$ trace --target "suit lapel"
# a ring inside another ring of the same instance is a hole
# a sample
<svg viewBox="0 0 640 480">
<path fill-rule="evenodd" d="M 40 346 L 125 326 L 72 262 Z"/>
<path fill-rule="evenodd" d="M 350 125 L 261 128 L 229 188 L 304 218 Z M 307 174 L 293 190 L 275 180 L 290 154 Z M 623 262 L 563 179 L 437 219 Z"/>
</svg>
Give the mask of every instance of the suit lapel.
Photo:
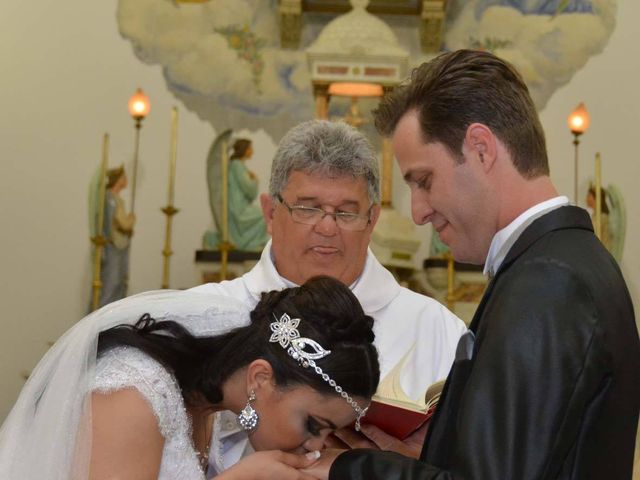
<svg viewBox="0 0 640 480">
<path fill-rule="evenodd" d="M 473 367 L 473 354 L 471 359 L 457 360 L 453 365 L 442 392 L 440 402 L 430 426 L 420 459 L 434 462 L 443 467 L 447 467 L 452 448 L 456 441 L 455 434 L 455 428 L 449 424 L 457 414 L 458 396 L 463 389 Z M 499 278 L 513 263 L 519 257 L 537 241 L 546 234 L 555 230 L 577 228 L 593 231 L 590 218 L 585 210 L 572 206 L 568 206 L 555 209 L 532 222 L 522 233 L 507 254 L 495 275 L 489 282 L 472 320 L 469 329 L 476 335 L 482 319 L 486 305 Z M 475 354 L 480 342 L 476 341 L 473 348 Z M 449 391 L 453 392 L 454 398 L 450 398 Z"/>
<path fill-rule="evenodd" d="M 508 253 L 498 271 L 497 274 L 504 270 L 534 243 L 549 232 L 558 230 L 579 228 L 588 230 L 593 232 L 592 224 L 588 214 L 584 209 L 573 206 L 565 206 L 554 210 L 534 221 L 521 235 Z"/>
<path fill-rule="evenodd" d="M 469 328 L 476 333 L 487 301 L 490 297 L 497 278 L 518 258 L 537 241 L 548 233 L 557 230 L 578 228 L 593 231 L 592 224 L 588 214 L 584 209 L 573 206 L 566 206 L 555 209 L 532 222 L 521 234 L 507 254 L 495 275 L 490 281 L 475 313 Z"/>
</svg>

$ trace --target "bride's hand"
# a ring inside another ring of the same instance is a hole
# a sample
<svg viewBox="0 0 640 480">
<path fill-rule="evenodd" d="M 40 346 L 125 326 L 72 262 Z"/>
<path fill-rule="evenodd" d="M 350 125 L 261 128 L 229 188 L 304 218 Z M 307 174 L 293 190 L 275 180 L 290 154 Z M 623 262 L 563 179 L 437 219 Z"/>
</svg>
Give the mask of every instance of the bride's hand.
<svg viewBox="0 0 640 480">
<path fill-rule="evenodd" d="M 315 452 L 311 452 L 306 455 L 299 455 L 277 451 L 263 451 L 254 453 L 246 457 L 217 477 L 215 477 L 221 480 L 233 480 L 237 479 L 246 480 L 317 480 L 317 477 L 299 471 L 298 469 L 307 468 L 316 462 L 318 457 Z"/>
</svg>

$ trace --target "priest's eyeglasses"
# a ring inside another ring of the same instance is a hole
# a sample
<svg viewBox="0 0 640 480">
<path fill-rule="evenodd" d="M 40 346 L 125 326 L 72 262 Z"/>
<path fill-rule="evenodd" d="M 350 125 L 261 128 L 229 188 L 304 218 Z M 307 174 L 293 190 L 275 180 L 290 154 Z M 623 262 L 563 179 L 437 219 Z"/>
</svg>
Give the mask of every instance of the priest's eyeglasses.
<svg viewBox="0 0 640 480">
<path fill-rule="evenodd" d="M 322 209 L 297 205 L 291 206 L 278 193 L 277 199 L 289 212 L 294 222 L 309 225 L 316 225 L 328 215 L 333 217 L 336 224 L 340 229 L 351 231 L 363 231 L 371 221 L 370 214 L 373 203 L 369 208 L 366 215 L 344 212 L 329 212 Z"/>
</svg>

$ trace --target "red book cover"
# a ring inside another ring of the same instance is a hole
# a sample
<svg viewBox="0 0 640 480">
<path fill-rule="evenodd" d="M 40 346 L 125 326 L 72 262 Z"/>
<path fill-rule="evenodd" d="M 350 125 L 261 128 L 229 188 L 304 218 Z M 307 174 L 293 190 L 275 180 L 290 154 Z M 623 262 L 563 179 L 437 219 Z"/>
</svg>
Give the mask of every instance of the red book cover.
<svg viewBox="0 0 640 480">
<path fill-rule="evenodd" d="M 435 409 L 435 403 L 424 409 L 421 409 L 417 406 L 402 402 L 396 402 L 389 400 L 374 397 L 365 416 L 361 420 L 361 424 L 370 424 L 374 425 L 390 435 L 401 440 L 405 439 L 429 420 L 432 416 Z"/>
<path fill-rule="evenodd" d="M 374 395 L 366 415 L 361 420 L 361 424 L 373 424 L 390 435 L 401 440 L 405 439 L 430 420 L 434 413 L 446 380 L 442 380 L 430 385 L 425 394 L 425 404 L 421 405 L 413 402 L 385 398 Z"/>
</svg>

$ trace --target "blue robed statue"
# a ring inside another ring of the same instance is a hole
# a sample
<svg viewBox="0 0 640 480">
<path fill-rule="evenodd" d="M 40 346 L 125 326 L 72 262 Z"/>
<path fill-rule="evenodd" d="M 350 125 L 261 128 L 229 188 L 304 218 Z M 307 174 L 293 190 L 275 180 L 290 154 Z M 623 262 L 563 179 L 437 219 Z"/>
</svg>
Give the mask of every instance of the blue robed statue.
<svg viewBox="0 0 640 480">
<path fill-rule="evenodd" d="M 91 237 L 101 236 L 105 242 L 100 261 L 100 278 L 101 286 L 99 300 L 96 308 L 126 297 L 127 293 L 129 270 L 129 250 L 136 218 L 134 214 L 126 211 L 125 203 L 120 194 L 128 186 L 128 180 L 123 165 L 106 171 L 104 204 L 100 204 L 99 186 L 101 181 L 102 171 L 98 168 L 91 181 L 89 195 L 89 224 Z M 103 224 L 99 225 L 100 210 L 103 210 Z M 92 257 L 97 254 L 93 246 Z"/>
</svg>

